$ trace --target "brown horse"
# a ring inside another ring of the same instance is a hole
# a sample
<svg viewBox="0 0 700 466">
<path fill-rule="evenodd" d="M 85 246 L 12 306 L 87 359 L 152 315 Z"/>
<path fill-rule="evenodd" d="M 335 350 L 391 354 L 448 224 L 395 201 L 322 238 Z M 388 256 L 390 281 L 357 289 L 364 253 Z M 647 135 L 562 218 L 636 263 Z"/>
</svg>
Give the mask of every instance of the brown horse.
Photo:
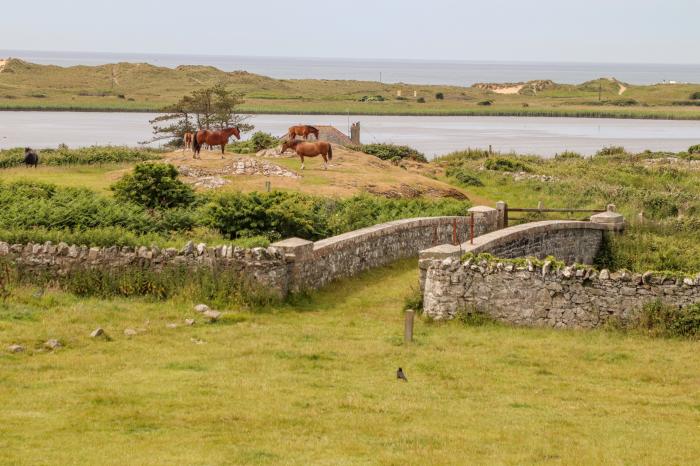
<svg viewBox="0 0 700 466">
<path fill-rule="evenodd" d="M 324 160 L 324 169 L 327 170 L 328 165 L 328 161 L 332 159 L 333 154 L 331 144 L 325 141 L 313 142 L 307 142 L 299 140 L 289 140 L 284 142 L 281 149 L 282 155 L 286 150 L 291 149 L 295 150 L 300 157 L 301 161 L 301 169 L 304 170 L 304 157 L 314 157 L 321 155 Z"/>
<path fill-rule="evenodd" d="M 188 149 L 192 149 L 193 135 L 193 133 L 189 132 L 185 132 L 183 136 L 183 152 Z"/>
<path fill-rule="evenodd" d="M 300 125 L 298 126 L 293 126 L 288 129 L 288 140 L 294 140 L 298 136 L 302 136 L 304 140 L 308 140 L 308 136 L 313 133 L 317 141 L 319 138 L 319 131 L 316 127 L 308 125 Z"/>
<path fill-rule="evenodd" d="M 235 135 L 236 139 L 240 140 L 240 132 L 238 127 L 230 127 L 219 131 L 203 130 L 198 131 L 194 134 L 193 141 L 193 158 L 201 158 L 199 156 L 202 144 L 207 144 L 210 146 L 221 145 L 222 160 L 224 156 L 225 147 L 231 135 Z"/>
</svg>

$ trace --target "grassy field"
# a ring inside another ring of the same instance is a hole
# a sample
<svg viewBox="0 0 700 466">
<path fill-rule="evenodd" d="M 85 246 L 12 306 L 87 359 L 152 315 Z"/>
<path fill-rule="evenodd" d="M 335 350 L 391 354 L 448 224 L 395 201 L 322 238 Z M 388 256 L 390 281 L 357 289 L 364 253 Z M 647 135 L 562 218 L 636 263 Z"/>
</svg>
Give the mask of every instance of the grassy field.
<svg viewBox="0 0 700 466">
<path fill-rule="evenodd" d="M 698 342 L 658 339 L 600 331 L 559 331 L 498 326 L 466 327 L 456 321 L 442 326 L 417 321 L 415 343 L 403 347 L 401 298 L 410 294 L 418 276 L 413 259 L 336 284 L 291 304 L 255 312 L 232 309 L 220 323 L 183 326 L 183 319 L 195 316 L 191 302 L 169 301 L 80 299 L 56 291 L 34 298 L 31 289 L 17 289 L 6 305 L 0 307 L 0 342 L 25 344 L 26 353 L 0 353 L 0 462 L 6 464 L 631 464 L 694 464 L 700 452 L 697 436 L 700 414 Z M 50 338 L 62 340 L 64 347 L 52 352 L 41 350 L 41 343 Z M 89 339 L 89 332 L 102 325 L 113 341 Z M 409 383 L 398 382 L 394 374 L 398 366 L 405 368 Z M 126 327 L 143 330 L 130 339 L 121 334 Z M 166 328 L 167 323 L 180 323 L 177 329 Z"/>
<path fill-rule="evenodd" d="M 489 90 L 471 87 L 397 84 L 343 80 L 279 80 L 244 72 L 227 73 L 212 67 L 198 66 L 183 66 L 173 69 L 144 64 L 120 63 L 92 67 L 88 66 L 62 67 L 32 64 L 18 60 L 9 60 L 0 73 L 0 109 L 135 111 L 157 111 L 193 90 L 222 82 L 243 95 L 246 101 L 241 110 L 248 113 L 333 114 L 479 115 L 564 116 L 590 117 L 700 119 L 700 101 L 691 99 L 691 94 L 700 90 L 700 85 L 676 84 L 634 86 L 604 79 L 576 85 L 553 84 L 535 93 L 526 88 L 518 94 L 499 94 Z M 437 93 L 442 93 L 444 98 L 438 100 Z M 621 85 L 626 88 L 620 95 Z"/>
</svg>

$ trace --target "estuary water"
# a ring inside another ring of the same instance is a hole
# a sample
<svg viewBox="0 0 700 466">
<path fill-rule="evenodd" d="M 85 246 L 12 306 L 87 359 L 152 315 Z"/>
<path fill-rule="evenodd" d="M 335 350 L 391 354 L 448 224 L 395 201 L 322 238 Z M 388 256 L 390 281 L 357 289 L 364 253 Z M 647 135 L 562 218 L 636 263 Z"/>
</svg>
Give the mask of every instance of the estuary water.
<svg viewBox="0 0 700 466">
<path fill-rule="evenodd" d="M 282 136 L 290 125 L 303 124 L 333 125 L 347 134 L 349 123 L 357 121 L 361 122 L 361 139 L 363 143 L 384 142 L 409 145 L 432 157 L 467 148 L 487 148 L 490 144 L 495 151 L 535 154 L 550 157 L 567 149 L 589 156 L 606 145 L 620 145 L 632 151 L 655 150 L 680 151 L 700 142 L 700 121 L 530 117 L 500 117 L 452 116 L 446 117 L 394 116 L 292 115 L 253 115 L 250 121 L 257 130 L 269 132 L 277 136 Z M 55 147 L 63 142 L 70 147 L 97 145 L 134 145 L 152 138 L 149 122 L 156 114 L 141 113 L 65 112 L 0 112 L 0 148 L 28 146 L 38 148 Z M 243 139 L 249 138 L 250 134 L 244 134 Z"/>
</svg>

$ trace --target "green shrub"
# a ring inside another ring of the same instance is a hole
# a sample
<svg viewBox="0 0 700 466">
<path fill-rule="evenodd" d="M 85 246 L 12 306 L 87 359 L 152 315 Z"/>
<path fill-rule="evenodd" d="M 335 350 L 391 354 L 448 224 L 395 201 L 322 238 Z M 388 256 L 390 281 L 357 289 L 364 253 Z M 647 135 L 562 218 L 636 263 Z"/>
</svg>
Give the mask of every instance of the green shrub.
<svg viewBox="0 0 700 466">
<path fill-rule="evenodd" d="M 368 96 L 364 95 L 366 96 L 362 96 L 359 100 L 361 102 L 381 102 L 386 101 L 384 97 L 380 95 Z"/>
<path fill-rule="evenodd" d="M 228 148 L 234 152 L 244 154 L 257 152 L 264 149 L 274 148 L 280 144 L 280 140 L 269 133 L 258 131 L 251 136 L 251 138 L 245 141 L 235 141 L 227 146 Z"/>
<path fill-rule="evenodd" d="M 583 159 L 582 155 L 576 152 L 571 151 L 566 151 L 559 153 L 555 154 L 555 159 L 559 160 L 576 159 Z"/>
<path fill-rule="evenodd" d="M 438 92 L 435 94 L 435 98 L 438 100 L 444 100 L 444 94 L 442 92 Z"/>
<path fill-rule="evenodd" d="M 695 304 L 681 308 L 667 305 L 658 300 L 644 306 L 639 315 L 638 321 L 636 324 L 638 328 L 653 336 L 691 338 L 700 338 L 700 303 Z"/>
<path fill-rule="evenodd" d="M 484 167 L 489 170 L 501 171 L 514 172 L 528 172 L 532 171 L 529 167 L 520 161 L 501 157 L 492 157 L 494 158 L 489 158 L 484 162 Z"/>
<path fill-rule="evenodd" d="M 596 154 L 598 156 L 609 156 L 622 155 L 626 153 L 625 147 L 620 146 L 606 146 L 599 150 Z"/>
<path fill-rule="evenodd" d="M 159 159 L 161 156 L 159 152 L 151 149 L 138 149 L 115 146 L 96 146 L 74 149 L 69 149 L 65 144 L 56 149 L 43 149 L 39 151 L 40 164 L 53 166 L 76 165 L 91 165 L 117 163 L 126 163 L 139 162 Z M 24 156 L 24 148 L 14 148 L 6 150 L 0 150 L 0 168 L 10 168 L 23 164 Z"/>
<path fill-rule="evenodd" d="M 697 144 L 689 147 L 687 152 L 690 154 L 700 154 L 700 144 Z"/>
<path fill-rule="evenodd" d="M 458 182 L 460 184 L 464 186 L 484 186 L 483 182 L 475 175 L 463 167 L 448 167 L 446 171 L 446 176 L 455 178 Z"/>
<path fill-rule="evenodd" d="M 492 100 L 484 100 L 478 102 L 477 105 L 484 106 L 490 106 L 492 105 L 494 101 Z"/>
<path fill-rule="evenodd" d="M 426 101 L 424 97 L 420 97 L 417 99 L 417 103 L 426 103 Z"/>
<path fill-rule="evenodd" d="M 195 200 L 194 190 L 188 185 L 178 179 L 178 171 L 173 165 L 161 163 L 140 163 L 135 166 L 133 173 L 125 175 L 111 187 L 117 199 L 124 202 L 130 202 L 150 209 L 163 208 L 170 208 L 191 205 Z"/>
<path fill-rule="evenodd" d="M 413 160 L 421 162 L 427 162 L 425 155 L 414 149 L 408 146 L 379 143 L 367 144 L 354 148 L 360 151 L 375 156 L 383 160 L 390 160 L 396 157 Z"/>
<path fill-rule="evenodd" d="M 700 100 L 700 91 L 696 91 L 696 92 L 691 93 L 689 97 L 690 100 Z"/>
</svg>

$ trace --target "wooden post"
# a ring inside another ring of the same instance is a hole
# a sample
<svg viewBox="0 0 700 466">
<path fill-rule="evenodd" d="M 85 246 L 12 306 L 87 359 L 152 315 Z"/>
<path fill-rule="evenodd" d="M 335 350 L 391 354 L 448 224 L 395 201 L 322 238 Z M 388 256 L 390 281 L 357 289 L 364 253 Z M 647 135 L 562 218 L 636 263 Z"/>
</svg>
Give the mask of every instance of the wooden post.
<svg viewBox="0 0 700 466">
<path fill-rule="evenodd" d="M 265 183 L 266 191 L 269 192 L 271 191 L 271 183 L 270 181 L 266 181 Z"/>
<path fill-rule="evenodd" d="M 488 152 L 490 156 L 492 153 L 492 146 L 493 145 L 489 144 L 489 147 Z"/>
<path fill-rule="evenodd" d="M 506 228 L 508 226 L 507 211 L 507 204 L 503 201 L 498 201 L 496 205 L 497 213 L 498 217 L 497 226 L 498 229 Z"/>
<path fill-rule="evenodd" d="M 412 342 L 413 336 L 414 319 L 415 311 L 413 310 L 405 310 L 405 318 L 404 339 L 404 343 L 408 343 Z"/>
<path fill-rule="evenodd" d="M 452 230 L 452 243 L 453 245 L 457 245 L 457 228 L 456 219 L 453 219 Z"/>
</svg>

